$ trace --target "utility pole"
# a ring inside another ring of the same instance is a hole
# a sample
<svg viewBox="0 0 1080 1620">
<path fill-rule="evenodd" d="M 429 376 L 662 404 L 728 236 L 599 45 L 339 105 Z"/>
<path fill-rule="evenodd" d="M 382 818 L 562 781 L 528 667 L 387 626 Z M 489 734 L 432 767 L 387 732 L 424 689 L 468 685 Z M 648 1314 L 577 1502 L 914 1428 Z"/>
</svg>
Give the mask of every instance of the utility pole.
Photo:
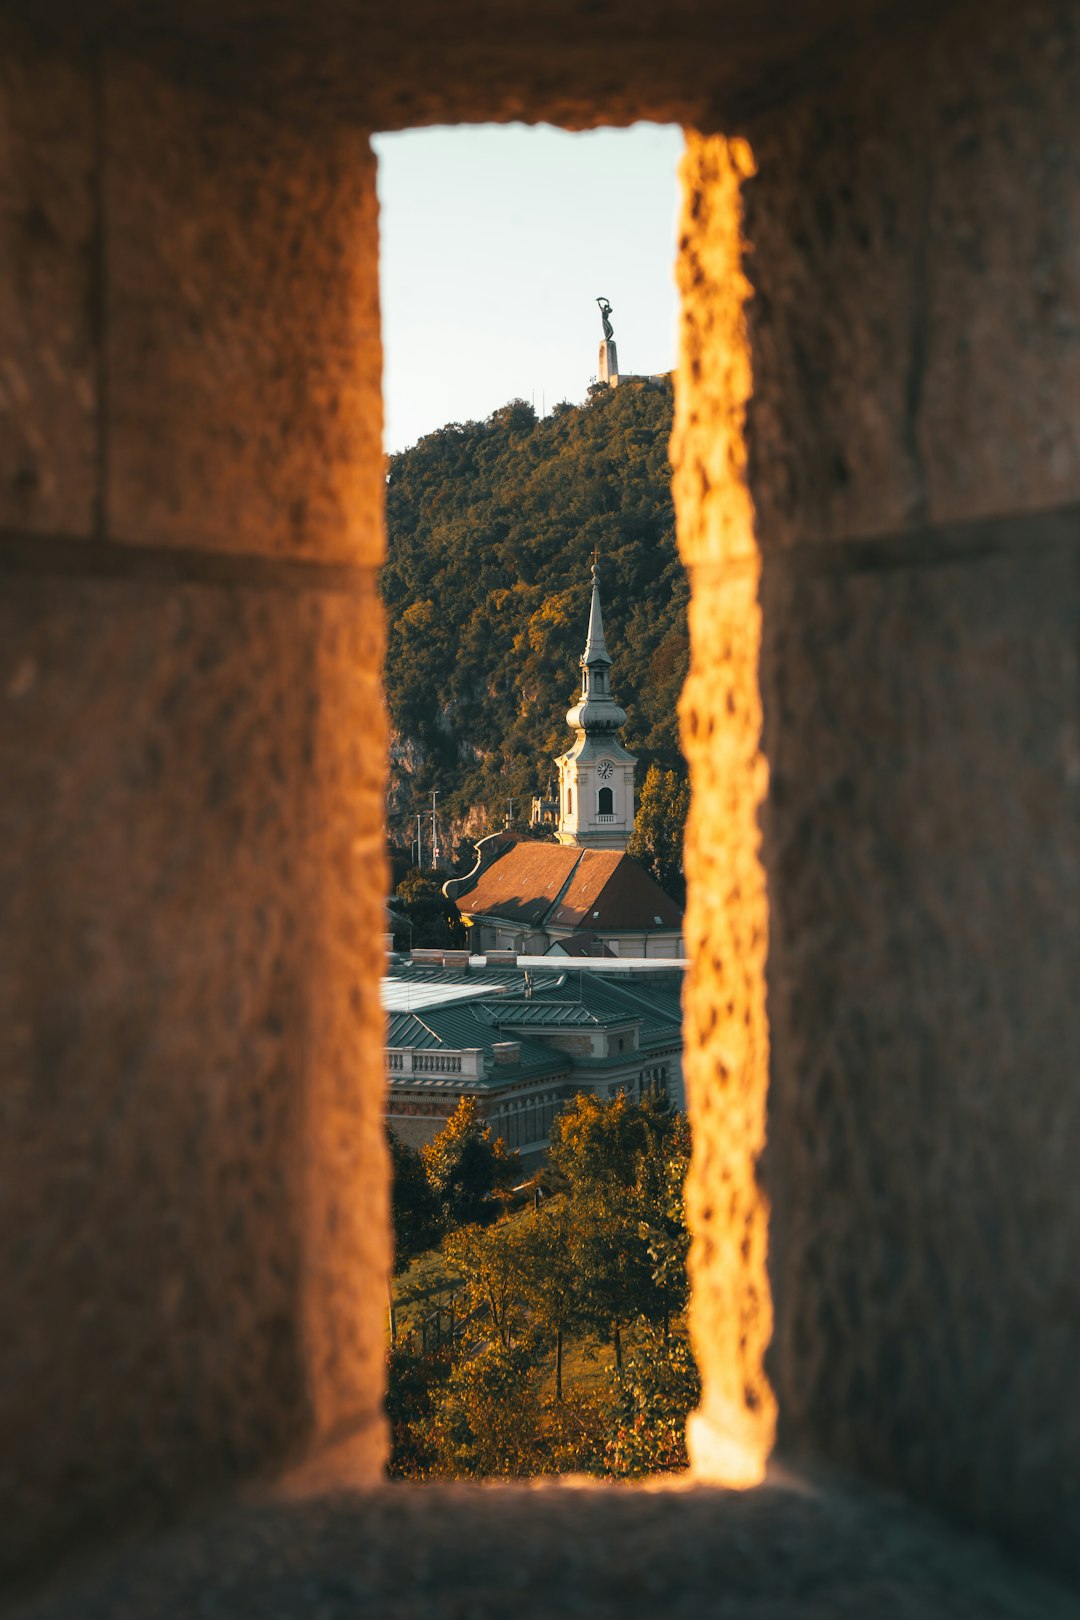
<svg viewBox="0 0 1080 1620">
<path fill-rule="evenodd" d="M 437 840 L 436 805 L 437 790 L 433 789 L 431 793 L 431 810 L 430 814 L 432 827 L 432 855 L 431 866 L 432 870 L 436 870 L 439 851 Z"/>
<path fill-rule="evenodd" d="M 508 798 L 508 816 L 506 824 L 508 828 L 512 825 L 513 817 L 513 812 L 515 800 L 512 798 Z"/>
<path fill-rule="evenodd" d="M 416 823 L 416 866 L 418 870 L 422 864 L 421 822 L 421 814 L 417 812 Z"/>
</svg>

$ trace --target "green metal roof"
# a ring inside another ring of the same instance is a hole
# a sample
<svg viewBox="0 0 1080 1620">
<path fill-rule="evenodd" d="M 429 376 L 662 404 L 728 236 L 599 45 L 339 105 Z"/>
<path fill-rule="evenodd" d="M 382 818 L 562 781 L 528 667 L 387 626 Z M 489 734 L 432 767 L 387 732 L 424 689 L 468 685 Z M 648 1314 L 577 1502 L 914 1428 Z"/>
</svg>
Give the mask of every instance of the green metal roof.
<svg viewBox="0 0 1080 1620">
<path fill-rule="evenodd" d="M 565 1054 L 543 1043 L 542 1030 L 599 1029 L 637 1021 L 640 1052 L 681 1042 L 681 1008 L 679 995 L 661 989 L 575 970 L 569 962 L 553 974 L 531 973 L 532 995 L 525 995 L 526 975 L 516 968 L 452 969 L 421 965 L 394 976 L 394 985 L 406 984 L 412 993 L 408 1007 L 389 1007 L 387 1047 L 458 1051 L 480 1048 L 493 1072 L 480 1081 L 461 1076 L 430 1081 L 416 1076 L 391 1077 L 399 1085 L 434 1084 L 464 1088 L 499 1086 L 516 1077 L 563 1070 L 570 1062 Z M 492 1054 L 495 1044 L 510 1037 L 521 1043 L 520 1063 L 493 1065 Z M 627 1053 L 600 1059 L 573 1058 L 575 1067 L 626 1063 Z M 440 1002 L 439 989 L 454 989 L 458 1000 Z M 535 1032 L 535 1038 L 520 1034 L 522 1030 Z"/>
<path fill-rule="evenodd" d="M 644 1028 L 659 1024 L 681 1028 L 681 1003 L 677 995 L 650 987 L 639 988 L 633 981 L 616 979 L 582 970 L 576 974 L 571 966 L 566 973 L 566 984 L 560 987 L 537 987 L 532 1001 L 544 1004 L 556 1001 L 561 1004 L 571 1001 L 585 1006 L 597 1023 L 613 1023 L 631 1017 L 642 1019 Z"/>
<path fill-rule="evenodd" d="M 489 1015 L 503 1024 L 552 1027 L 601 1026 L 612 1021 L 625 1021 L 626 1014 L 619 1020 L 599 1016 L 583 1002 L 564 1002 L 553 997 L 546 998 L 512 999 L 488 1004 Z"/>
<path fill-rule="evenodd" d="M 482 1005 L 471 1004 L 425 1009 L 421 1012 L 400 1012 L 389 1016 L 386 1044 L 389 1049 L 444 1050 L 455 1052 L 480 1048 L 495 1071 L 477 1079 L 469 1076 L 438 1076 L 439 1083 L 467 1089 L 477 1086 L 502 1086 L 511 1078 L 559 1072 L 568 1067 L 567 1055 L 527 1039 L 514 1038 L 520 1048 L 519 1062 L 494 1065 L 493 1050 L 496 1044 L 505 1039 Z M 390 1074 L 391 1083 L 404 1086 L 433 1083 L 428 1077 Z"/>
</svg>

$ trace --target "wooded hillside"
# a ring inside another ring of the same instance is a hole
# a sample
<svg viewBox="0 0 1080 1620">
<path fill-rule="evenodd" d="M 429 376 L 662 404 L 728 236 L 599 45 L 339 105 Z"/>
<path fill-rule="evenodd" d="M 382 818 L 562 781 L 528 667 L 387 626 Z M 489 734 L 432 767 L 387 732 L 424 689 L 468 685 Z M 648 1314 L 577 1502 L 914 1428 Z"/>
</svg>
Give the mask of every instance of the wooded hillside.
<svg viewBox="0 0 1080 1620">
<path fill-rule="evenodd" d="M 588 615 L 590 567 L 597 547 L 615 695 L 629 716 L 622 740 L 640 757 L 639 786 L 650 762 L 681 769 L 675 709 L 687 666 L 686 579 L 676 554 L 668 456 L 672 411 L 671 385 L 594 388 L 584 406 L 559 405 L 542 421 L 525 401 L 513 401 L 482 422 L 449 425 L 390 459 L 387 489 L 389 556 L 381 578 L 388 619 L 387 688 L 393 732 L 390 831 L 408 841 L 410 819 L 437 787 L 440 815 L 456 840 L 466 829 L 473 838 L 503 823 L 509 797 L 515 799 L 515 819 L 528 820 L 530 798 L 556 777 L 552 759 L 570 744 L 564 713 L 576 696 Z"/>
</svg>

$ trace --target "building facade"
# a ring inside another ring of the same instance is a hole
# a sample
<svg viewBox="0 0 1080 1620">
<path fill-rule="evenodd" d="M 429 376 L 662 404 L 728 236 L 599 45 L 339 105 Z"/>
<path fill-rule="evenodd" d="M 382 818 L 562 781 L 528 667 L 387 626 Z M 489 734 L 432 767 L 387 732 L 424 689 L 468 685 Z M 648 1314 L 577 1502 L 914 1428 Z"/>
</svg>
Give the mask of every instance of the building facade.
<svg viewBox="0 0 1080 1620">
<path fill-rule="evenodd" d="M 553 957 L 551 970 L 529 971 L 513 967 L 447 966 L 409 961 L 393 964 L 384 983 L 383 999 L 388 1021 L 386 1052 L 386 1121 L 402 1140 L 416 1148 L 431 1140 L 444 1126 L 464 1096 L 475 1097 L 482 1118 L 529 1166 L 547 1150 L 553 1118 L 577 1092 L 587 1091 L 607 1101 L 623 1093 L 635 1102 L 654 1094 L 683 1107 L 680 973 L 662 970 L 653 975 L 602 976 Z"/>
</svg>

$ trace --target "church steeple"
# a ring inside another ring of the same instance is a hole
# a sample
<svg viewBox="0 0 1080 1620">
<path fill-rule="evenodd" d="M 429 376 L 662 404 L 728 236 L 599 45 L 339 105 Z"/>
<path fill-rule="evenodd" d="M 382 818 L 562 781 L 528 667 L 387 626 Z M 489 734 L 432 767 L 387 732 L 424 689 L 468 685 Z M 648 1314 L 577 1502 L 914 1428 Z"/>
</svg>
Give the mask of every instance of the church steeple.
<svg viewBox="0 0 1080 1620">
<path fill-rule="evenodd" d="M 592 595 L 586 645 L 582 663 L 587 666 L 590 662 L 603 661 L 610 667 L 612 662 L 607 652 L 604 635 L 599 589 L 598 566 L 594 561 L 591 572 L 592 576 Z"/>
<path fill-rule="evenodd" d="M 610 672 L 612 661 L 605 644 L 597 564 L 592 567 L 592 595 L 586 645 L 580 663 L 582 674 L 581 700 L 566 714 L 567 724 L 588 736 L 615 733 L 626 723 L 626 712 L 613 699 L 610 688 Z"/>
<path fill-rule="evenodd" d="M 561 843 L 595 847 L 624 849 L 634 822 L 634 758 L 620 744 L 616 735 L 628 719 L 625 711 L 615 702 L 610 689 L 611 658 L 605 643 L 597 564 L 592 567 L 592 591 L 585 649 L 580 662 L 582 673 L 581 699 L 567 712 L 567 724 L 578 734 L 575 744 L 557 760 L 560 774 L 560 811 L 558 837 Z"/>
</svg>

